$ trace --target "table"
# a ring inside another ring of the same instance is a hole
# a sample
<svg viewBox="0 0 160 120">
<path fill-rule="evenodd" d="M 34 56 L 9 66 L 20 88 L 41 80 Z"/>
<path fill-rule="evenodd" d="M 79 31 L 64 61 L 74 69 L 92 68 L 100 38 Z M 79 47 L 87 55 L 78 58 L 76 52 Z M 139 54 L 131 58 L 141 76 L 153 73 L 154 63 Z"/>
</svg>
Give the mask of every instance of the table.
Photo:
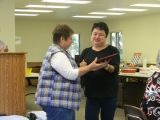
<svg viewBox="0 0 160 120">
<path fill-rule="evenodd" d="M 25 77 L 27 80 L 28 81 L 28 85 L 32 85 L 31 80 L 34 79 L 38 79 L 39 75 L 39 73 L 31 73 L 30 75 L 26 75 Z"/>
<path fill-rule="evenodd" d="M 151 76 L 150 74 L 146 74 L 138 72 L 134 73 L 119 73 L 119 85 L 118 100 L 118 104 L 121 108 L 124 104 L 130 104 L 135 106 L 139 106 L 140 103 L 142 99 L 145 88 L 145 81 Z M 39 75 L 39 73 L 31 73 L 31 75 L 26 76 L 27 81 L 28 79 L 28 84 L 31 85 L 32 85 L 30 80 L 34 79 L 38 79 Z M 138 79 L 138 82 L 129 82 L 129 78 L 134 78 Z M 35 93 L 29 93 L 25 95 L 33 94 Z"/>
<path fill-rule="evenodd" d="M 31 73 L 30 75 L 26 75 L 25 78 L 27 79 L 28 83 L 28 85 L 32 86 L 32 84 L 30 80 L 34 79 L 38 79 L 39 75 L 39 73 Z M 26 93 L 25 96 L 33 94 L 36 94 L 33 92 L 29 92 L 31 93 Z"/>
<path fill-rule="evenodd" d="M 134 78 L 132 77 L 137 78 L 145 78 L 145 79 L 150 77 L 151 75 L 151 73 L 144 73 L 136 72 L 134 73 L 119 73 L 120 78 L 121 77 L 123 77 L 127 78 L 125 77 L 130 78 Z"/>
<path fill-rule="evenodd" d="M 142 100 L 145 89 L 147 79 L 151 76 L 151 73 L 143 73 L 137 72 L 135 73 L 119 73 L 119 85 L 118 100 L 118 104 L 121 108 L 124 104 L 128 104 L 132 105 L 140 107 L 139 106 Z"/>
</svg>

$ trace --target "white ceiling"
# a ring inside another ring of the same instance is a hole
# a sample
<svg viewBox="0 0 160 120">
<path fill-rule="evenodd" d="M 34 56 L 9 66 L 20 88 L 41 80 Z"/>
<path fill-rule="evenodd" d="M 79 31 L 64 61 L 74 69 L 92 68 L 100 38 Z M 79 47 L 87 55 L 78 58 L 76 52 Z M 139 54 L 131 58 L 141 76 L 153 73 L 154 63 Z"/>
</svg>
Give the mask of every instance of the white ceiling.
<svg viewBox="0 0 160 120">
<path fill-rule="evenodd" d="M 160 4 L 160 0 L 91 0 L 92 2 L 88 4 L 79 5 L 77 4 L 70 4 L 46 3 L 42 3 L 41 0 L 15 0 L 15 7 L 16 9 L 21 8 L 25 8 L 24 6 L 29 4 L 48 5 L 65 5 L 70 6 L 70 8 L 64 9 L 51 9 L 55 12 L 47 13 L 40 13 L 40 15 L 35 17 L 31 17 L 34 19 L 39 19 L 58 20 L 70 20 L 74 21 L 85 20 L 96 20 L 98 19 L 80 18 L 74 18 L 71 16 L 78 15 L 88 15 L 89 12 L 96 12 L 94 11 L 101 12 L 114 12 L 106 9 L 117 8 L 137 8 L 148 9 L 148 11 L 140 12 L 125 12 L 126 14 L 119 16 L 107 15 L 107 17 L 99 20 L 105 20 L 116 19 L 125 17 L 142 15 L 156 13 L 160 13 L 160 8 L 146 8 L 129 6 L 132 4 L 144 3 L 149 4 L 149 3 L 156 4 Z M 17 18 L 21 16 L 16 16 Z M 25 16 L 24 18 L 26 18 Z M 21 17 L 22 19 L 22 16 Z"/>
</svg>

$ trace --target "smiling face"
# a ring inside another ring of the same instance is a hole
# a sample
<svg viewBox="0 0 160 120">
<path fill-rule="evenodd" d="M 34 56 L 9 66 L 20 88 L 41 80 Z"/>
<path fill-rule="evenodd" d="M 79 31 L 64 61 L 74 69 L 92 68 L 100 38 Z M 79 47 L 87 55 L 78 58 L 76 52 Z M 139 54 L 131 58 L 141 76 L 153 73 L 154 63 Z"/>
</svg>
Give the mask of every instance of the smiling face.
<svg viewBox="0 0 160 120">
<path fill-rule="evenodd" d="M 92 32 L 91 37 L 92 45 L 96 47 L 100 47 L 104 46 L 106 41 L 106 36 L 107 38 L 105 31 L 98 28 L 94 28 Z"/>
</svg>

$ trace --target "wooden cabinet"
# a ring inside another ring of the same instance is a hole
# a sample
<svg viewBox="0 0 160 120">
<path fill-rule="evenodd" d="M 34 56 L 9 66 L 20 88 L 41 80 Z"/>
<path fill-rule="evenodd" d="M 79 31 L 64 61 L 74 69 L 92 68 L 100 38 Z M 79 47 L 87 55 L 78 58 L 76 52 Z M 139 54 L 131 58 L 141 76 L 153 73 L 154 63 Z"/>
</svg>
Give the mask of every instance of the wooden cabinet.
<svg viewBox="0 0 160 120">
<path fill-rule="evenodd" d="M 21 115 L 25 115 L 25 77 L 25 53 L 13 53 L 7 52 L 9 53 L 0 53 L 0 113 L 4 113 L 8 115 L 14 115 L 12 114 Z"/>
</svg>

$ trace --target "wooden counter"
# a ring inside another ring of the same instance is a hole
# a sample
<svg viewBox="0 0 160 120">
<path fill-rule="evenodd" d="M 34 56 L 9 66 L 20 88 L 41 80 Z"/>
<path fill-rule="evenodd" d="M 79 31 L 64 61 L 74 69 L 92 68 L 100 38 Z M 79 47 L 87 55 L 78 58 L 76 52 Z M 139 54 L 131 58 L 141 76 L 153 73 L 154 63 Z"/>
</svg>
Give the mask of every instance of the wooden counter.
<svg viewBox="0 0 160 120">
<path fill-rule="evenodd" d="M 12 114 L 21 115 L 25 115 L 25 77 L 25 53 L 6 52 L 7 53 L 0 53 L 0 113 L 3 113 L 9 115 L 14 115 Z"/>
</svg>

